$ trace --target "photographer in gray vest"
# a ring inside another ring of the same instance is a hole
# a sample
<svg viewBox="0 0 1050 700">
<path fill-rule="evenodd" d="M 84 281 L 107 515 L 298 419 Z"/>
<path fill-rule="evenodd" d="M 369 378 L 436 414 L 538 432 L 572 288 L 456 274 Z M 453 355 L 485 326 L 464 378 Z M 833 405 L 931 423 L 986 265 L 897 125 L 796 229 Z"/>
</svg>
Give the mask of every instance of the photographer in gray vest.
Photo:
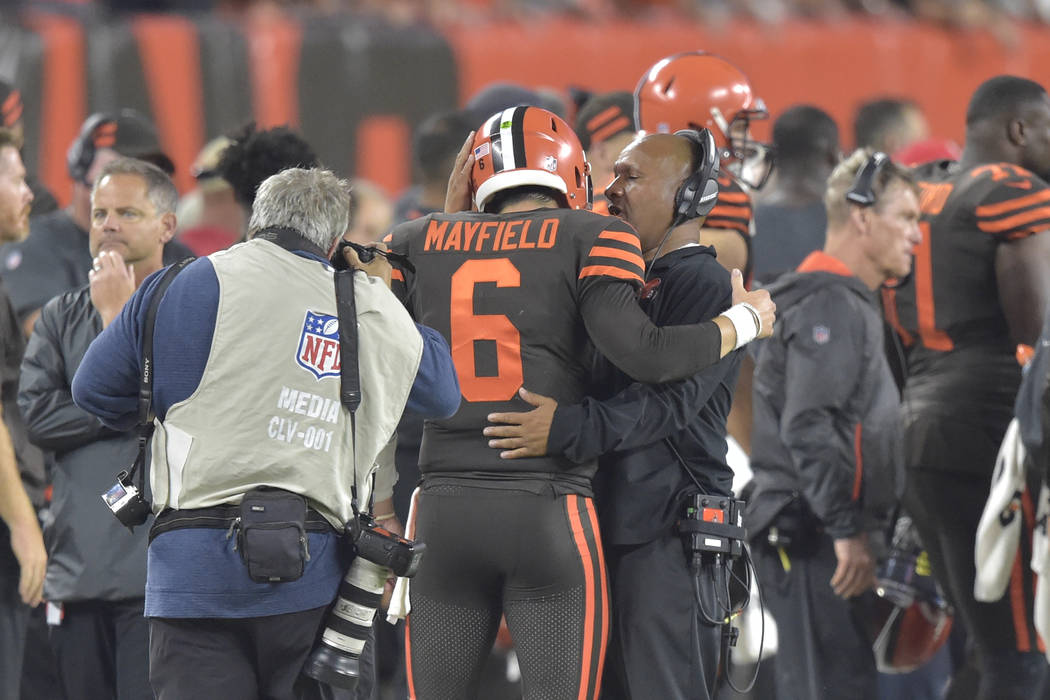
<svg viewBox="0 0 1050 700">
<path fill-rule="evenodd" d="M 446 342 L 431 329 L 415 325 L 389 289 L 389 266 L 380 253 L 366 266 L 351 250 L 345 260 L 369 273 L 350 274 L 355 306 L 359 406 L 353 416 L 340 401 L 343 364 L 353 363 L 342 340 L 334 271 L 329 260 L 349 222 L 350 199 L 346 182 L 326 170 L 294 168 L 264 180 L 254 201 L 247 242 L 190 263 L 173 278 L 162 273 L 149 279 L 90 348 L 75 379 L 73 391 L 77 403 L 119 430 L 138 424 L 145 333 L 152 328 L 152 408 L 156 418 L 150 477 L 156 522 L 150 531 L 145 612 L 150 624 L 150 680 L 158 698 L 299 698 L 310 692 L 312 681 L 300 675 L 325 618 L 350 562 L 338 539 L 346 524 L 359 522 L 359 510 L 392 531 L 400 530 L 390 500 L 395 479 L 391 436 L 405 408 L 426 417 L 450 416 L 459 406 L 459 389 Z M 131 477 L 124 474 L 104 497 L 119 518 L 138 507 Z M 162 299 L 150 324 L 153 295 Z"/>
</svg>

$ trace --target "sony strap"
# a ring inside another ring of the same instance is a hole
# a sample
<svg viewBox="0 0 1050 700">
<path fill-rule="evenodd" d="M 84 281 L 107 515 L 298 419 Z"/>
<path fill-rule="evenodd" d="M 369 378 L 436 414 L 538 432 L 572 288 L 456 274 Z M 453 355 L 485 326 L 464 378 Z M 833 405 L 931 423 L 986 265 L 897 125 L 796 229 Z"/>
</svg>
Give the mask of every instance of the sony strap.
<svg viewBox="0 0 1050 700">
<path fill-rule="evenodd" d="M 145 468 L 146 452 L 154 430 L 154 421 L 155 415 L 152 408 L 152 398 L 155 373 L 153 354 L 153 346 L 156 318 L 161 301 L 174 278 L 196 258 L 188 257 L 170 266 L 161 277 L 150 300 L 143 326 L 142 339 L 142 354 L 140 370 L 140 386 L 138 398 L 139 418 L 136 428 L 138 435 L 138 455 L 128 474 L 129 479 L 137 475 L 138 479 L 137 487 L 140 494 L 144 494 Z"/>
<path fill-rule="evenodd" d="M 351 504 L 356 517 L 359 513 L 356 484 L 357 467 L 356 460 L 356 411 L 359 407 L 362 399 L 358 359 L 358 334 L 354 285 L 355 270 L 342 270 L 334 273 L 337 314 L 339 329 L 341 361 L 340 376 L 340 402 L 349 411 L 351 423 L 354 476 L 351 486 Z M 374 487 L 369 494 L 368 513 L 373 511 L 374 491 Z"/>
</svg>

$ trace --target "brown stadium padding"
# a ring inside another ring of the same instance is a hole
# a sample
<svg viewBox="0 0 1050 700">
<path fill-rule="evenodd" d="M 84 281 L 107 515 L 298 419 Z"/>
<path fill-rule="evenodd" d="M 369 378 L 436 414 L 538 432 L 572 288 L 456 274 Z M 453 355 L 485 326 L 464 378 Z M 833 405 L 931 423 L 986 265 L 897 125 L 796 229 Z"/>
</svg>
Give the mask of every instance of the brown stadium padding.
<svg viewBox="0 0 1050 700">
<path fill-rule="evenodd" d="M 131 21 L 131 28 L 137 42 L 142 65 L 147 80 L 153 118 L 166 154 L 184 167 L 177 167 L 174 179 L 180 191 L 187 191 L 193 187 L 193 178 L 185 164 L 192 162 L 205 142 L 200 54 L 196 26 L 187 19 L 178 16 L 144 15 Z"/>
<path fill-rule="evenodd" d="M 26 99 L 25 122 L 33 121 L 39 124 L 39 138 L 38 155 L 34 170 L 62 205 L 68 203 L 72 188 L 66 170 L 66 154 L 69 144 L 73 141 L 86 114 L 86 85 L 83 65 L 85 60 L 84 33 L 80 24 L 72 19 L 40 13 L 33 13 L 27 16 L 27 26 L 40 36 L 43 45 L 40 96 L 36 111 L 30 111 L 34 103 Z M 14 82 L 20 85 L 24 82 L 20 74 Z"/>
<path fill-rule="evenodd" d="M 27 35 L 19 43 L 18 75 L 12 76 L 23 92 L 28 133 L 31 164 L 63 202 L 69 198 L 64 153 L 88 112 L 129 105 L 155 119 L 179 169 L 179 186 L 184 189 L 195 146 L 254 117 L 261 125 L 297 124 L 328 166 L 343 175 L 366 174 L 393 192 L 408 184 L 410 145 L 407 136 L 426 115 L 461 104 L 485 84 L 498 80 L 559 89 L 573 84 L 601 91 L 633 88 L 642 72 L 657 59 L 673 52 L 701 48 L 728 56 L 746 72 L 774 115 L 800 100 L 818 103 L 846 127 L 858 102 L 873 95 L 888 94 L 914 98 L 927 113 L 934 134 L 962 141 L 964 110 L 971 92 L 982 80 L 999 73 L 1021 74 L 1050 86 L 1050 27 L 1021 26 L 1017 48 L 1006 49 L 986 34 L 956 33 L 917 23 L 886 26 L 855 19 L 831 25 L 791 21 L 771 32 L 758 24 L 734 21 L 727 31 L 709 32 L 698 24 L 669 20 L 640 24 L 614 20 L 597 25 L 569 20 L 451 25 L 439 32 L 421 26 L 391 27 L 374 18 L 301 14 L 245 24 L 229 24 L 215 17 L 94 23 L 82 28 L 75 20 L 37 13 L 28 14 Z M 754 128 L 758 137 L 768 137 L 771 120 Z"/>
<path fill-rule="evenodd" d="M 39 149 L 42 136 L 41 111 L 41 102 L 43 98 L 45 47 L 41 35 L 30 32 L 6 27 L 0 30 L 0 45 L 6 45 L 6 41 L 15 41 L 20 48 L 18 52 L 18 83 L 15 87 L 20 91 L 23 107 L 22 121 L 24 133 L 23 157 L 33 170 L 32 175 L 36 174 L 34 165 L 39 162 Z"/>
<path fill-rule="evenodd" d="M 302 128 L 327 165 L 340 172 L 369 177 L 395 195 L 409 183 L 412 131 L 430 113 L 455 108 L 458 83 L 451 49 L 442 36 L 423 27 L 392 28 L 376 20 L 363 18 L 353 22 L 333 22 L 329 19 L 315 18 L 303 22 L 303 47 L 300 59 L 299 86 Z M 369 153 L 367 165 L 360 158 Z"/>
<path fill-rule="evenodd" d="M 300 124 L 300 113 L 297 89 L 299 78 L 299 60 L 303 34 L 298 23 L 290 18 L 268 16 L 246 25 L 246 33 L 250 55 L 250 77 L 253 90 L 253 102 L 256 121 L 261 128 L 286 125 L 298 128 Z M 328 58 L 338 62 L 338 54 Z M 323 76 L 310 76 L 323 82 Z"/>
<path fill-rule="evenodd" d="M 230 133 L 254 118 L 252 99 L 253 91 L 250 82 L 244 77 L 249 75 L 250 65 L 247 37 L 235 24 L 212 18 L 202 18 L 197 21 L 203 97 L 204 103 L 204 134 L 209 139 L 218 135 Z"/>
<path fill-rule="evenodd" d="M 341 174 L 354 175 L 357 168 L 395 194 L 409 184 L 411 135 L 416 125 L 432 111 L 454 108 L 458 86 L 451 51 L 442 36 L 420 27 L 394 29 L 348 18 L 308 17 L 274 17 L 241 26 L 212 17 L 142 16 L 122 22 L 89 22 L 83 25 L 71 18 L 35 12 L 22 35 L 17 83 L 30 83 L 25 99 L 29 158 L 63 204 L 68 202 L 70 189 L 64 155 L 88 113 L 132 107 L 156 123 L 162 143 L 177 165 L 176 182 L 182 192 L 193 186 L 188 168 L 206 139 L 233 131 L 252 119 L 264 127 L 287 124 L 301 129 L 327 165 Z M 368 145 L 356 148 L 361 135 Z"/>
</svg>

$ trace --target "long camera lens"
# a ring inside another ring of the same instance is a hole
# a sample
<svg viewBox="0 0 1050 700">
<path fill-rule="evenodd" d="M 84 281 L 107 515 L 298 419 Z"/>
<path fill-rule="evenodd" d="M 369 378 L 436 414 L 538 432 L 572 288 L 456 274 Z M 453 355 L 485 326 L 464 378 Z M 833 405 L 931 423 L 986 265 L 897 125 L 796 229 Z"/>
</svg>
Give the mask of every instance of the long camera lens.
<svg viewBox="0 0 1050 700">
<path fill-rule="evenodd" d="M 354 559 L 340 587 L 337 599 L 326 616 L 325 625 L 319 645 L 312 653 L 304 668 L 306 675 L 318 681 L 336 687 L 348 689 L 355 688 L 360 674 L 359 659 L 371 629 L 389 570 L 359 556 Z"/>
</svg>

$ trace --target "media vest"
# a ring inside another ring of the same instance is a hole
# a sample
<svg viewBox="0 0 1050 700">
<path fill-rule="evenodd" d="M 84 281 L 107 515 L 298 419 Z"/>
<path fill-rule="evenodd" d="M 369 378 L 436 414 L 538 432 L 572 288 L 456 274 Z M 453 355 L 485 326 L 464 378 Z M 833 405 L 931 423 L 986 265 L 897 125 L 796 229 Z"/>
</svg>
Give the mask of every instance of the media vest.
<svg viewBox="0 0 1050 700">
<path fill-rule="evenodd" d="M 217 313 L 209 357 L 195 393 L 170 408 L 163 422 L 158 421 L 153 441 L 151 475 L 155 510 L 200 508 L 239 502 L 246 490 L 265 485 L 300 493 L 338 529 L 352 517 L 351 485 L 356 480 L 360 509 L 366 506 L 373 484 L 370 474 L 379 469 L 378 478 L 390 485 L 393 480 L 392 450 L 385 450 L 402 414 L 422 356 L 422 338 L 405 309 L 380 279 L 354 274 L 362 400 L 357 416 L 355 475 L 350 416 L 340 403 L 340 353 L 333 270 L 317 261 L 292 254 L 269 241 L 255 239 L 209 256 L 220 285 Z"/>
</svg>

